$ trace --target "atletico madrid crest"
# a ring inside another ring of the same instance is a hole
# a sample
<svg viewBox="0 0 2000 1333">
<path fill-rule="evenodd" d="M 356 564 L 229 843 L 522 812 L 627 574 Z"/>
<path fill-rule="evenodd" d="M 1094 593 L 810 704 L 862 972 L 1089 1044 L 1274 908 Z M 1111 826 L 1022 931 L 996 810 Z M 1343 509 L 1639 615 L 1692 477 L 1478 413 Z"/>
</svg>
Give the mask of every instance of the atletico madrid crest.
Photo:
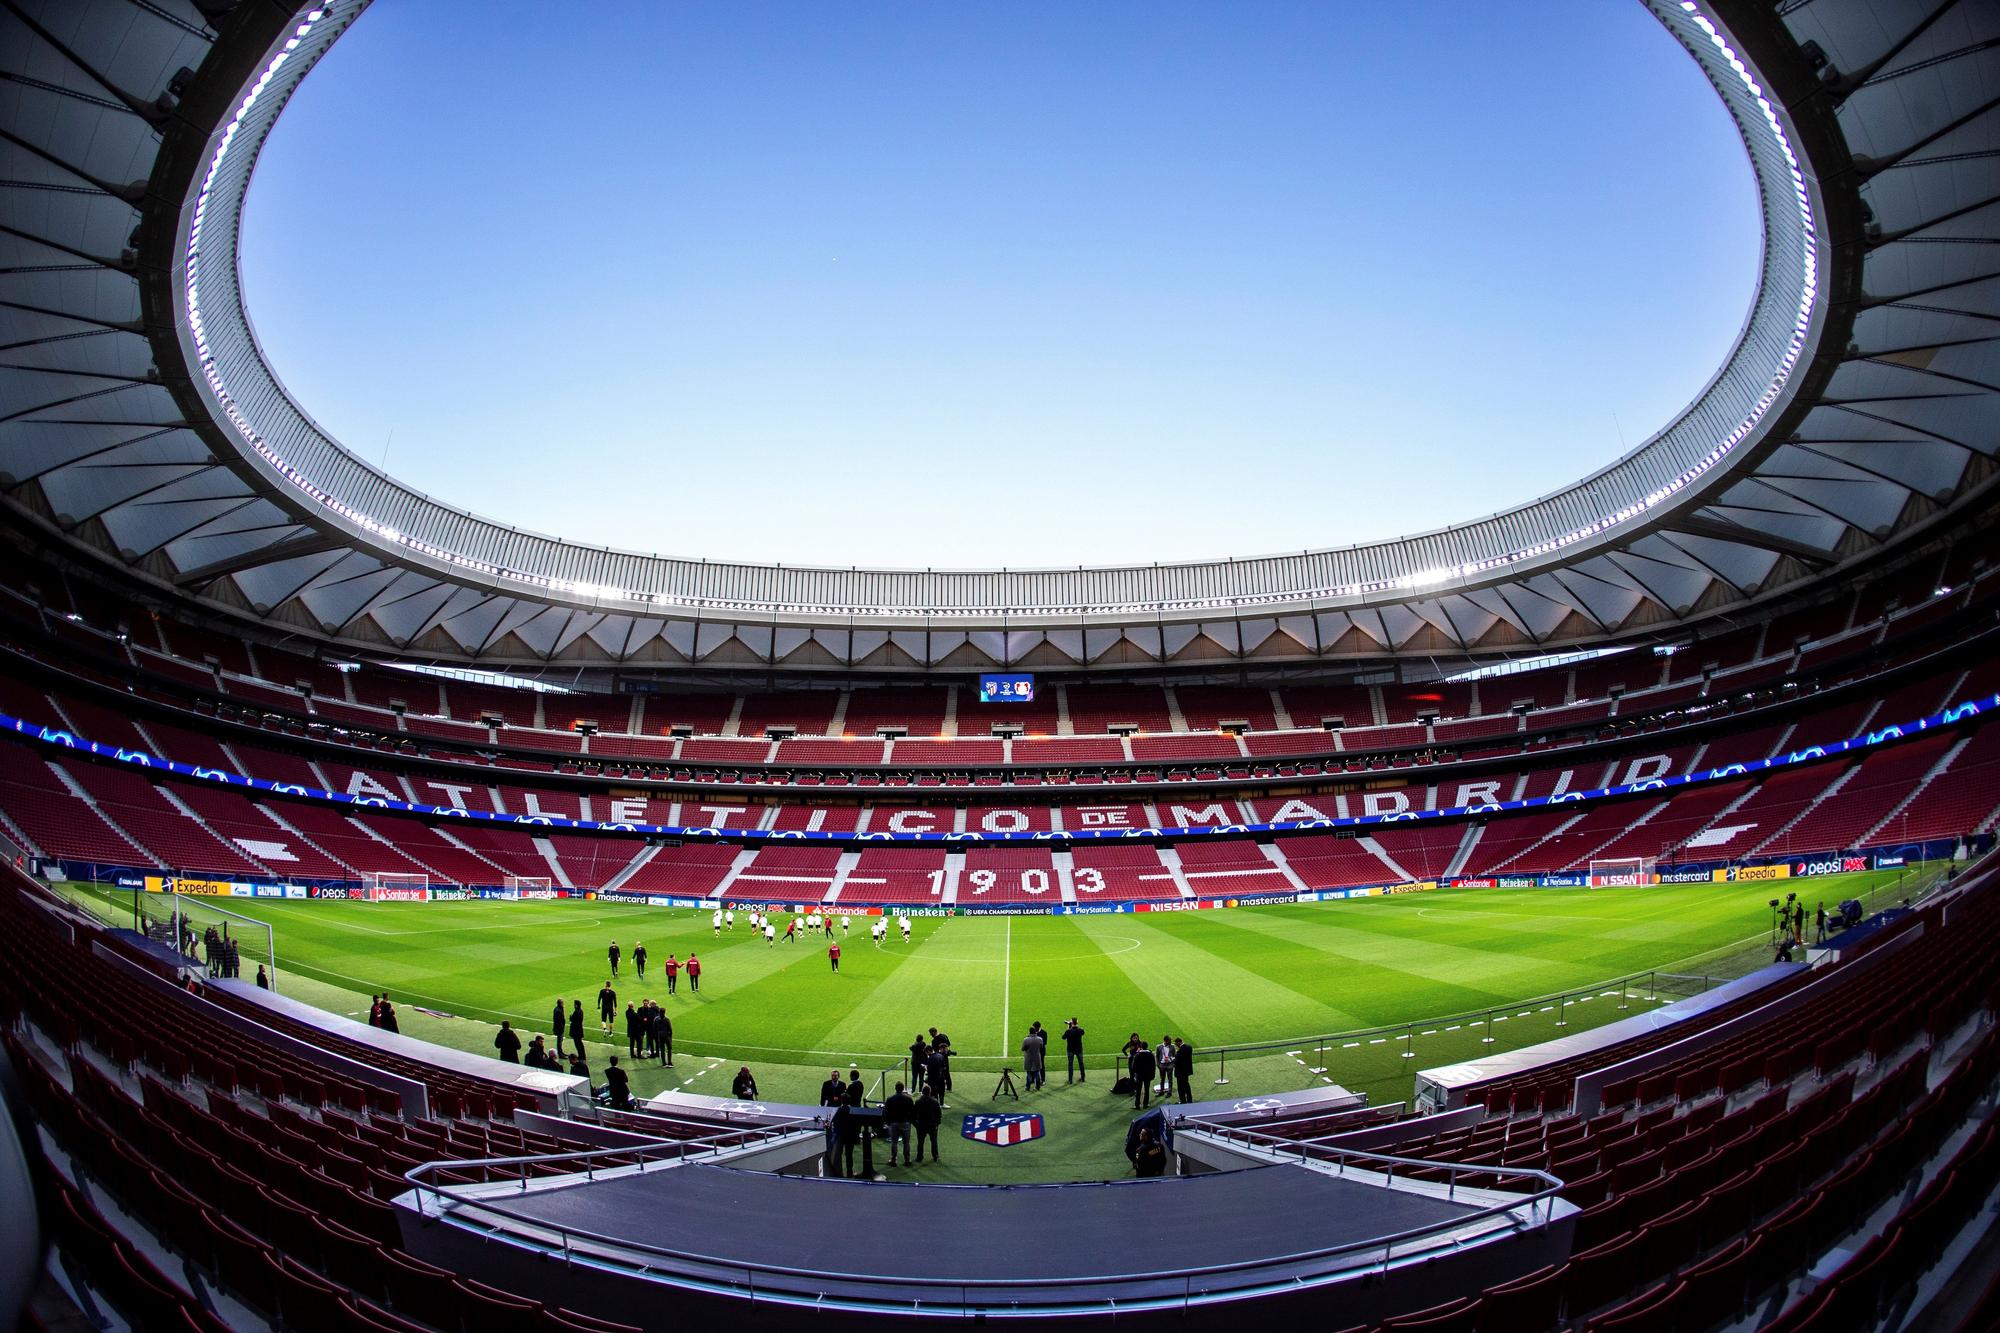
<svg viewBox="0 0 2000 1333">
<path fill-rule="evenodd" d="M 984 1115 L 968 1115 L 963 1118 L 962 1137 L 995 1146 L 1009 1146 L 1041 1138 L 1044 1133 L 1043 1116 L 1035 1113 L 1008 1113 Z"/>
</svg>

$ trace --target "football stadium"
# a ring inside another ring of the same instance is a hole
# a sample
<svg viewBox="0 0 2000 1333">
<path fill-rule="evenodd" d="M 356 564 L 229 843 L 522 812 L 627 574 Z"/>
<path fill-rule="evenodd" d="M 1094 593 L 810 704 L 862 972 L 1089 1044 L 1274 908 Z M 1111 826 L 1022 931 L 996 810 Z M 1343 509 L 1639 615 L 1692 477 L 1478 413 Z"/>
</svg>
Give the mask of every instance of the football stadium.
<svg viewBox="0 0 2000 1333">
<path fill-rule="evenodd" d="M 251 180 L 301 85 L 357 77 L 343 58 L 371 31 L 370 0 L 0 0 L 0 849 L 0 1180 L 0 1316 L 28 1329 L 510 1331 L 1004 1323 L 1232 1329 L 1258 1321 L 1337 1330 L 1976 1330 L 2000 1325 L 2000 564 L 2000 6 L 1968 0 L 1625 0 L 1728 129 L 1758 233 L 1747 313 L 1684 407 L 1533 500 L 1403 537 L 1351 543 L 1339 451 L 1283 478 L 1215 456 L 1217 497 L 1253 520 L 1320 498 L 1321 545 L 1277 555 L 963 568 L 843 564 L 838 532 L 895 525 L 894 504 L 828 505 L 823 559 L 780 562 L 645 553 L 506 524 L 395 476 L 393 451 L 335 440 L 253 326 Z M 539 478 L 604 504 L 638 483 L 579 455 Z M 1435 395 L 1470 394 L 1477 367 L 1430 366 Z"/>
</svg>

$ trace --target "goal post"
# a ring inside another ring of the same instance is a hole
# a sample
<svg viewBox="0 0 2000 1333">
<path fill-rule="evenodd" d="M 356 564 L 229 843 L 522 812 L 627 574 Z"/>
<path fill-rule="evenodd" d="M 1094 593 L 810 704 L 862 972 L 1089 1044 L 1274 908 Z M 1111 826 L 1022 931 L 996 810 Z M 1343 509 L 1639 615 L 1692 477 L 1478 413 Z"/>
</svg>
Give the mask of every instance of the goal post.
<svg viewBox="0 0 2000 1333">
<path fill-rule="evenodd" d="M 1588 866 L 1588 883 L 1590 887 L 1627 886 L 1648 886 L 1657 882 L 1655 874 L 1655 859 L 1647 857 L 1623 857 L 1619 858 L 1592 858 Z"/>
<path fill-rule="evenodd" d="M 156 928 L 177 951 L 203 965 L 211 977 L 236 977 L 252 980 L 261 964 L 275 989 L 278 973 L 275 955 L 275 932 L 269 923 L 220 907 L 212 899 L 169 892 L 161 906 L 166 910 L 156 918 L 150 902 L 144 904 L 148 935 L 155 935 Z"/>
<path fill-rule="evenodd" d="M 525 898 L 542 898 L 553 897 L 555 880 L 550 876 L 526 876 L 509 873 L 504 876 L 504 887 L 507 897 L 518 899 Z"/>
<path fill-rule="evenodd" d="M 367 874 L 363 886 L 363 899 L 371 902 L 394 901 L 427 901 L 430 896 L 431 879 L 427 874 L 415 872 L 390 872 L 374 871 Z"/>
</svg>

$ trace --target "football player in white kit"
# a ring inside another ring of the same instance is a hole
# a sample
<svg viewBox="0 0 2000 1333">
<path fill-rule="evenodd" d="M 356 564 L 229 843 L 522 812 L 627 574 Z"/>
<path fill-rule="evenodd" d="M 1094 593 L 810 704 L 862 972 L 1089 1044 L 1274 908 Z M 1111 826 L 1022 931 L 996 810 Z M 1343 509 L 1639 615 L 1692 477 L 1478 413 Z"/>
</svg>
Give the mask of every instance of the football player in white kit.
<svg viewBox="0 0 2000 1333">
<path fill-rule="evenodd" d="M 734 913 L 732 908 L 725 912 L 725 924 L 728 929 L 733 931 L 734 923 Z"/>
<path fill-rule="evenodd" d="M 900 914 L 899 921 L 903 938 L 906 943 L 910 941 L 912 930 L 912 923 L 908 913 Z"/>
<path fill-rule="evenodd" d="M 766 917 L 763 923 L 762 931 L 768 947 L 774 947 L 776 934 L 775 928 Z"/>
<path fill-rule="evenodd" d="M 712 924 L 715 935 L 719 937 L 723 922 L 723 910 L 719 907 L 713 911 L 712 920 Z"/>
</svg>

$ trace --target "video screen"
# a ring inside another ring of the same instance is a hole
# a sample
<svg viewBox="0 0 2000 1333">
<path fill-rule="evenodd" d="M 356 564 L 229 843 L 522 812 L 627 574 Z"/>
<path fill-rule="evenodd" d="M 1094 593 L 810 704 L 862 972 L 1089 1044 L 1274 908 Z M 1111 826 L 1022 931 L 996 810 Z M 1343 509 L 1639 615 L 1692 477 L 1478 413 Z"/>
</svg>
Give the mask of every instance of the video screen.
<svg viewBox="0 0 2000 1333">
<path fill-rule="evenodd" d="M 980 677 L 979 688 L 980 702 L 984 704 L 1030 703 L 1035 697 L 1034 677 L 1030 675 L 1011 675 L 985 674 Z"/>
</svg>

